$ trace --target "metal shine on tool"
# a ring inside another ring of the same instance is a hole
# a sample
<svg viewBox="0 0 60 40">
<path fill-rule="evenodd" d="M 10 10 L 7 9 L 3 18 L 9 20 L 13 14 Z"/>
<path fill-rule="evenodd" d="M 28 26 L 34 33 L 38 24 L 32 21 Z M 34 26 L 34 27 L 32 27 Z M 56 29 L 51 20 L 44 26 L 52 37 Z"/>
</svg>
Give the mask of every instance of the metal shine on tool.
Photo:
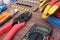
<svg viewBox="0 0 60 40">
<path fill-rule="evenodd" d="M 12 2 L 16 2 L 18 0 L 12 0 Z"/>
<path fill-rule="evenodd" d="M 0 0 L 0 5 L 3 3 L 3 2 L 4 1 Z"/>
<path fill-rule="evenodd" d="M 36 7 L 32 10 L 35 12 L 38 10 L 38 6 L 34 6 Z"/>
<path fill-rule="evenodd" d="M 60 7 L 60 2 L 56 2 L 58 3 L 55 3 L 49 11 L 49 13 L 54 14 L 56 17 L 60 18 L 60 11 L 59 13 Z M 54 8 L 54 9 L 53 10 L 53 8 Z M 51 10 L 52 10 L 52 11 L 51 12 Z"/>
<path fill-rule="evenodd" d="M 27 2 L 37 4 L 39 4 L 39 1 L 31 0 L 20 0 L 23 2 Z"/>
<path fill-rule="evenodd" d="M 8 7 L 10 4 L 10 0 L 3 0 L 3 3 L 7 5 Z"/>
<path fill-rule="evenodd" d="M 1 26 L 11 19 L 18 11 L 18 9 L 14 9 L 14 10 L 9 11 L 11 12 L 3 12 L 0 16 L 0 26 Z"/>
</svg>

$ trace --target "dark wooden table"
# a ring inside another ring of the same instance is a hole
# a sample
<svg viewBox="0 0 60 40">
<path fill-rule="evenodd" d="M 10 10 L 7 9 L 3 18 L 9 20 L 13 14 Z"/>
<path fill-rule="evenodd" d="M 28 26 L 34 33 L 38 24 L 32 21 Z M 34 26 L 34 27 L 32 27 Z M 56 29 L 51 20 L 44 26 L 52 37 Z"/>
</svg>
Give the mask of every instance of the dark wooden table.
<svg viewBox="0 0 60 40">
<path fill-rule="evenodd" d="M 59 40 L 60 38 L 60 29 L 58 28 L 57 28 L 49 23 L 45 20 L 41 18 L 41 13 L 39 11 L 35 12 L 33 12 L 33 10 L 36 5 L 31 3 L 32 4 L 27 3 L 30 5 L 34 6 L 31 8 L 30 7 L 30 12 L 32 12 L 32 17 L 26 24 L 26 26 L 17 32 L 16 33 L 12 39 L 13 40 L 21 40 L 21 38 L 28 32 L 26 31 L 30 31 L 29 30 L 32 26 L 32 25 L 36 23 L 47 26 L 53 28 L 53 37 L 57 38 Z M 5 37 L 8 32 L 4 33 L 1 37 L 0 35 L 0 40 L 1 40 Z M 19 13 L 14 17 L 16 17 L 20 14 L 24 12 L 25 11 L 19 11 Z M 9 11 L 11 9 L 10 5 L 6 11 Z M 15 5 L 17 4 L 10 2 Z M 8 24 L 7 22 L 6 24 Z M 18 1 L 19 3 L 19 0 Z M 29 7 L 28 6 L 28 8 L 29 8 Z"/>
</svg>

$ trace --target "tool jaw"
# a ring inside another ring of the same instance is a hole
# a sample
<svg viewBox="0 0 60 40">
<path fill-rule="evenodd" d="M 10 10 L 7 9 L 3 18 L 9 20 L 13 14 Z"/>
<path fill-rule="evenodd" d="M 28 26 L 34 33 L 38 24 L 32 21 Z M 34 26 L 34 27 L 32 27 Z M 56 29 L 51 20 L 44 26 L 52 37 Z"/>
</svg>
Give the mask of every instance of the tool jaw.
<svg viewBox="0 0 60 40">
<path fill-rule="evenodd" d="M 32 14 L 33 13 L 31 13 L 27 11 L 23 13 L 16 18 L 14 19 L 13 24 L 14 25 L 18 23 L 25 22 L 26 22 L 31 18 Z"/>
</svg>

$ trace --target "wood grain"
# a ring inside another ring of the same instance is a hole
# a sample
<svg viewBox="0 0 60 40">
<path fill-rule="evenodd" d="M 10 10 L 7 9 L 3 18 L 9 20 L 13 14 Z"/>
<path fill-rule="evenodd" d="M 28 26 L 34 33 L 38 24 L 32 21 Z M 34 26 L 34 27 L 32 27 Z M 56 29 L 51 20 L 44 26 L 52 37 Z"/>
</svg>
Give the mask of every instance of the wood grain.
<svg viewBox="0 0 60 40">
<path fill-rule="evenodd" d="M 24 37 L 23 36 L 28 32 L 26 31 L 30 31 L 29 30 L 32 26 L 32 25 L 36 23 L 47 26 L 53 28 L 54 32 L 53 30 L 53 37 L 57 38 L 59 40 L 60 38 L 60 29 L 58 28 L 57 28 L 49 23 L 45 20 L 41 18 L 41 14 L 43 14 L 38 11 L 37 12 L 33 12 L 33 10 L 36 5 L 31 3 L 30 5 L 32 5 L 32 8 L 30 8 L 30 12 L 32 12 L 32 17 L 26 24 L 26 26 L 17 32 L 16 33 L 12 39 L 13 40 L 22 40 L 20 39 Z M 11 7 L 12 4 L 16 5 L 16 3 L 11 2 L 11 4 L 6 11 L 10 11 Z M 0 35 L 0 40 L 1 40 L 5 37 L 8 32 L 4 33 L 1 37 Z M 19 11 L 19 13 L 14 17 L 16 17 L 20 14 L 24 12 L 25 11 Z M 20 0 L 16 1 L 19 2 L 20 2 Z M 7 22 L 6 24 L 8 25 Z M 28 2 L 28 4 L 29 4 L 29 3 Z M 28 8 L 29 8 L 29 7 L 28 6 Z"/>
</svg>

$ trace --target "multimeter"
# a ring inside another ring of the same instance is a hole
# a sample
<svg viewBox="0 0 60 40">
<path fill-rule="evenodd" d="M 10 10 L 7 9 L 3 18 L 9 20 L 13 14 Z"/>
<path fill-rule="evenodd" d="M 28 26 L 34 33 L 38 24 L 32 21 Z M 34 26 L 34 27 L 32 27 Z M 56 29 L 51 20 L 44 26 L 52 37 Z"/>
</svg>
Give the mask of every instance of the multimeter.
<svg viewBox="0 0 60 40">
<path fill-rule="evenodd" d="M 22 39 L 23 40 L 46 40 L 47 35 L 48 36 L 52 36 L 53 30 L 52 28 L 41 25 L 38 24 L 34 24 L 32 27 Z"/>
</svg>

